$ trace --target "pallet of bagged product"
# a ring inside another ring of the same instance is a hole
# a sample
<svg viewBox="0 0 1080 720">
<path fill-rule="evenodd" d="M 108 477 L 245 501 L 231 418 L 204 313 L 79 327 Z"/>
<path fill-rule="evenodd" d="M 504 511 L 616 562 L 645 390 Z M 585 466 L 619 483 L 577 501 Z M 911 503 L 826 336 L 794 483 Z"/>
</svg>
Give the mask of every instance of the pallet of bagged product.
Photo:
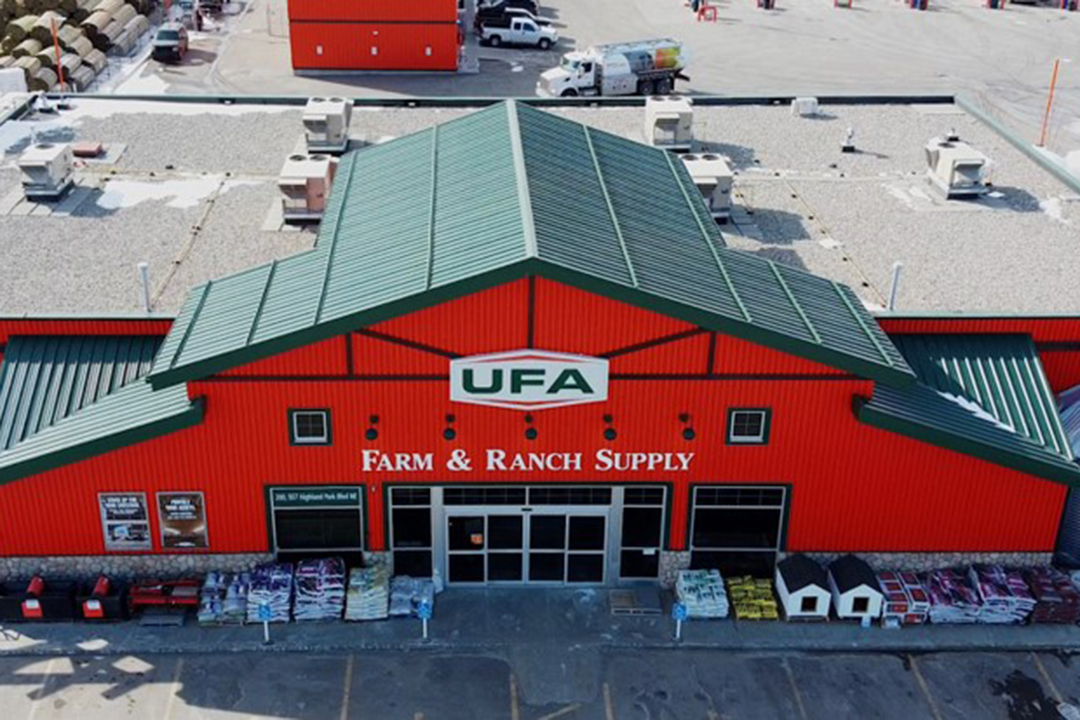
<svg viewBox="0 0 1080 720">
<path fill-rule="evenodd" d="M 1080 621 L 1080 590 L 1067 574 L 1053 567 L 1034 567 L 1021 572 L 1029 587 L 1035 600 L 1035 605 L 1030 617 L 1031 623 L 1046 624 L 1074 624 Z"/>
<path fill-rule="evenodd" d="M 676 584 L 676 595 L 679 602 L 683 604 L 687 611 L 687 617 L 691 619 L 703 619 L 724 618 L 728 616 L 730 607 L 722 576 L 718 570 L 685 570 L 679 571 Z"/>
<path fill-rule="evenodd" d="M 926 588 L 931 600 L 929 615 L 930 622 L 936 624 L 966 624 L 978 622 L 981 610 L 982 600 L 966 574 L 955 570 L 934 570 L 927 575 Z"/>
<path fill-rule="evenodd" d="M 390 571 L 385 563 L 373 562 L 362 568 L 353 568 L 350 572 L 346 596 L 345 619 L 349 621 L 361 621 L 386 619 L 389 615 L 390 591 Z"/>
<path fill-rule="evenodd" d="M 230 574 L 219 571 L 211 571 L 206 577 L 200 591 L 200 606 L 197 614 L 198 622 L 204 626 L 218 626 L 244 624 L 247 618 L 247 598 L 251 581 L 251 573 Z"/>
<path fill-rule="evenodd" d="M 1010 571 L 999 565 L 974 565 L 969 570 L 969 581 L 975 588 L 982 602 L 977 622 L 991 624 L 1017 624 L 1025 622 L 1034 610 L 1036 601 L 1020 572 L 1015 570 Z"/>
<path fill-rule="evenodd" d="M 298 563 L 294 576 L 295 598 L 293 608 L 293 618 L 298 621 L 312 621 L 341 619 L 344 609 L 346 589 L 345 563 L 343 559 L 338 557 L 305 560 Z"/>
<path fill-rule="evenodd" d="M 251 576 L 251 582 L 247 604 L 247 622 L 252 623 L 263 622 L 259 615 L 259 607 L 268 606 L 270 611 L 269 622 L 280 623 L 289 623 L 293 589 L 293 566 L 288 563 L 267 563 L 256 567 Z"/>
<path fill-rule="evenodd" d="M 774 621 L 779 619 L 778 604 L 774 593 L 772 580 L 747 576 L 728 578 L 727 585 L 727 592 L 730 605 L 737 620 L 763 620 Z"/>
<path fill-rule="evenodd" d="M 926 622 L 930 607 L 929 596 L 914 572 L 882 571 L 876 575 L 883 594 L 882 626 L 897 628 L 901 625 L 922 624 Z"/>
</svg>

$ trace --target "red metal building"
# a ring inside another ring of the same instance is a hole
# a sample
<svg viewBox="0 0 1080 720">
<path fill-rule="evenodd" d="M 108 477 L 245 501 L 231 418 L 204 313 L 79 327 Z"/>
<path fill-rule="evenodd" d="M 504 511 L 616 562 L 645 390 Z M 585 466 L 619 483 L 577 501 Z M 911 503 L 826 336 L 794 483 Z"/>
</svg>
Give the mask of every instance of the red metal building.
<svg viewBox="0 0 1080 720">
<path fill-rule="evenodd" d="M 457 4 L 454 0 L 417 0 L 413 2 L 377 2 L 366 0 L 356 2 L 309 0 L 288 0 L 291 50 L 294 70 L 308 71 L 327 70 L 407 70 L 452 71 L 457 69 L 460 44 Z"/>
<path fill-rule="evenodd" d="M 316 250 L 195 288 L 172 327 L 158 321 L 98 323 L 0 321 L 0 344 L 8 347 L 0 375 L 0 556 L 130 553 L 392 552 L 398 573 L 442 572 L 450 583 L 612 583 L 656 578 L 663 560 L 687 551 L 694 565 L 767 572 L 779 552 L 1052 552 L 1069 486 L 1080 478 L 1051 393 L 1077 384 L 1080 319 L 873 318 L 844 286 L 726 248 L 684 169 L 667 154 L 511 102 L 344 158 Z M 129 339 L 149 333 L 165 335 L 147 367 Z M 81 348 L 87 338 L 110 339 L 95 365 Z M 397 182 L 372 185 L 391 166 Z"/>
</svg>

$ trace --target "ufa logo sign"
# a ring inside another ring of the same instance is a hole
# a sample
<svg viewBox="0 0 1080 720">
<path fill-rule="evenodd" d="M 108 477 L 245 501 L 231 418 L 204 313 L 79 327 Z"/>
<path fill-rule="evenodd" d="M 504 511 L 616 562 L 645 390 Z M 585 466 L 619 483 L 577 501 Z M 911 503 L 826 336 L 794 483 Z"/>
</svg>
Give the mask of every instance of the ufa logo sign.
<svg viewBox="0 0 1080 720">
<path fill-rule="evenodd" d="M 474 356 L 452 360 L 450 364 L 451 401 L 523 410 L 537 410 L 579 404 L 606 401 L 608 391 L 608 361 L 604 359 L 536 350 L 519 350 L 508 352 Z"/>
</svg>

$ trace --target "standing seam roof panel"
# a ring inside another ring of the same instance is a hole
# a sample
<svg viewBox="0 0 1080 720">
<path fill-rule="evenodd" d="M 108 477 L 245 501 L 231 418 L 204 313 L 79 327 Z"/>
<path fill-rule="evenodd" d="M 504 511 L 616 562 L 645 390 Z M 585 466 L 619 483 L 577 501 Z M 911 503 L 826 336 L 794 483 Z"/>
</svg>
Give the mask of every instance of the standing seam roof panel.
<svg viewBox="0 0 1080 720">
<path fill-rule="evenodd" d="M 150 369 L 151 361 L 161 344 L 161 338 L 152 336 L 16 336 L 10 339 L 0 370 L 0 451 L 11 449 L 45 429 L 114 393 L 145 376 Z"/>
<path fill-rule="evenodd" d="M 633 284 L 605 198 L 605 193 L 590 154 L 584 126 L 573 124 L 572 133 L 563 124 L 550 128 L 545 114 L 522 107 L 519 111 L 523 151 L 532 199 L 538 247 L 541 257 L 571 268 L 592 263 L 604 275 L 622 284 Z M 582 212 L 571 214 L 566 212 L 567 207 L 580 207 Z"/>
</svg>

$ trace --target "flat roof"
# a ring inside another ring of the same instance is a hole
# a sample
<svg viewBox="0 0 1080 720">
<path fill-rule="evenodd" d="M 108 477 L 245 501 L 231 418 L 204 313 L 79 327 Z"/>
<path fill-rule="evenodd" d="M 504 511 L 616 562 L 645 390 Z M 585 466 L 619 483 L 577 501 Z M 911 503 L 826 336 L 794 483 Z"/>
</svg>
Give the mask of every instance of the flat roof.
<svg viewBox="0 0 1080 720">
<path fill-rule="evenodd" d="M 727 245 L 848 284 L 871 309 L 885 305 L 894 261 L 904 263 L 896 310 L 906 314 L 946 312 L 1021 314 L 1080 313 L 1074 278 L 1079 277 L 1080 196 L 975 117 L 953 104 L 823 105 L 819 118 L 794 117 L 787 106 L 745 105 L 695 107 L 696 148 L 725 155 L 735 171 L 733 220 L 721 228 Z M 136 264 L 150 262 L 156 312 L 176 314 L 189 289 L 210 280 L 312 248 L 314 232 L 281 229 L 271 210 L 277 199 L 276 176 L 286 156 L 302 146 L 301 106 L 145 101 L 75 97 L 73 110 L 0 123 L 0 220 L 4 228 L 0 268 L 0 314 L 137 313 L 143 306 Z M 73 207 L 21 214 L 16 157 L 34 132 L 41 139 L 102 141 L 108 148 L 106 159 L 79 169 L 80 198 Z M 991 193 L 977 201 L 945 201 L 925 179 L 924 143 L 951 130 L 991 159 Z M 376 144 L 476 111 L 470 108 L 421 107 L 358 107 L 353 115 L 352 136 Z M 645 137 L 642 107 L 576 107 L 545 110 L 637 141 Z M 853 128 L 857 153 L 840 153 L 848 128 Z"/>
</svg>

